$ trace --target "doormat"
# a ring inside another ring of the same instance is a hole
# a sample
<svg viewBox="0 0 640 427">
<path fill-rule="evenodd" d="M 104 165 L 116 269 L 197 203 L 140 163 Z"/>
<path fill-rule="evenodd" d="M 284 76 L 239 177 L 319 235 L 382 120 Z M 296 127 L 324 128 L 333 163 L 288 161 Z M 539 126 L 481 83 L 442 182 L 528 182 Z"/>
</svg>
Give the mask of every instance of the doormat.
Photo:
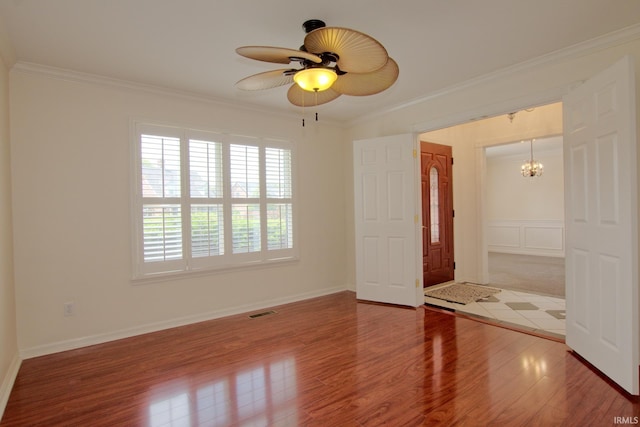
<svg viewBox="0 0 640 427">
<path fill-rule="evenodd" d="M 483 286 L 464 283 L 456 283 L 428 291 L 425 292 L 425 296 L 461 304 L 466 304 L 477 301 L 481 299 L 489 297 L 494 294 L 500 292 L 500 289 Z"/>
</svg>

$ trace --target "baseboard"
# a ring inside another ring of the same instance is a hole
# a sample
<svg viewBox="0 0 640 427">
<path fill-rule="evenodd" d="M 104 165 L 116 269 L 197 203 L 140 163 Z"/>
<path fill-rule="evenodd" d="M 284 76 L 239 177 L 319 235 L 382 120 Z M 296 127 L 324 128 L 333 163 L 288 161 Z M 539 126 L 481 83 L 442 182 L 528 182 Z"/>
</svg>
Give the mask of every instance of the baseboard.
<svg viewBox="0 0 640 427">
<path fill-rule="evenodd" d="M 12 389 L 19 370 L 21 365 L 21 360 L 17 353 L 16 353 L 6 373 L 0 386 L 0 419 L 2 419 L 3 414 L 9 399 L 10 395 Z"/>
<path fill-rule="evenodd" d="M 22 360 L 98 344 L 158 331 L 200 322 L 253 311 L 327 295 L 348 290 L 343 287 L 333 287 L 286 297 L 267 300 L 254 304 L 249 304 L 221 310 L 217 310 L 192 316 L 188 316 L 139 326 L 102 334 L 94 335 L 37 346 L 20 350 L 19 355 Z"/>
</svg>

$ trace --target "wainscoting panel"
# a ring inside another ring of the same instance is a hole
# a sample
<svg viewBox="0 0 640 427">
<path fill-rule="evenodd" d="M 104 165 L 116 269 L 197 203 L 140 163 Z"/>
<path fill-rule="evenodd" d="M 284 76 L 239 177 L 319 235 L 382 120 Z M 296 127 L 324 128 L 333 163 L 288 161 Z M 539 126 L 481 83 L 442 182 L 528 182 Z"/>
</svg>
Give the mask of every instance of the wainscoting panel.
<svg viewBox="0 0 640 427">
<path fill-rule="evenodd" d="M 564 257 L 565 250 L 564 227 L 564 222 L 560 220 L 502 220 L 498 221 L 489 221 L 488 226 L 488 250 L 492 252 Z"/>
</svg>

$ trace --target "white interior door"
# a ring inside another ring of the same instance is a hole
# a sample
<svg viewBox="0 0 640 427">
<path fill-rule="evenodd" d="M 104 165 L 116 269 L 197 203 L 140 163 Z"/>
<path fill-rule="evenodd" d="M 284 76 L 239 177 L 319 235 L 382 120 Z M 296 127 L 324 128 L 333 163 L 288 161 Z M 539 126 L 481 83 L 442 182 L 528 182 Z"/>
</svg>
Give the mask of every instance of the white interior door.
<svg viewBox="0 0 640 427">
<path fill-rule="evenodd" d="M 571 92 L 564 100 L 564 157 L 565 167 L 567 252 L 566 257 L 566 344 L 631 394 L 638 394 L 639 373 L 638 308 L 638 243 L 637 210 L 635 76 L 631 59 L 627 57 L 592 78 Z"/>
<path fill-rule="evenodd" d="M 415 155 L 416 139 L 412 134 L 354 141 L 354 171 L 356 262 L 356 290 L 358 299 L 417 307 L 425 302 L 418 267 L 419 242 L 417 194 L 417 159 Z"/>
</svg>

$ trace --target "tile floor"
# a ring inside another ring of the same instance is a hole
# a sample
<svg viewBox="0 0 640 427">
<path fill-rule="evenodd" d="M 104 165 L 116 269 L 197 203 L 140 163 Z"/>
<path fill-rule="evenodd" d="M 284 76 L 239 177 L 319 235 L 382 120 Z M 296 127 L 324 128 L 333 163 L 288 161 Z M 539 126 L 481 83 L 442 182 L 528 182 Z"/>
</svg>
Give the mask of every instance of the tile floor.
<svg viewBox="0 0 640 427">
<path fill-rule="evenodd" d="M 501 323 L 514 327 L 558 338 L 565 339 L 565 302 L 563 298 L 502 289 L 499 293 L 495 294 L 491 297 L 465 305 L 446 301 L 425 296 L 425 303 L 431 305 Z M 438 285 L 427 289 L 439 287 L 446 285 Z"/>
</svg>

